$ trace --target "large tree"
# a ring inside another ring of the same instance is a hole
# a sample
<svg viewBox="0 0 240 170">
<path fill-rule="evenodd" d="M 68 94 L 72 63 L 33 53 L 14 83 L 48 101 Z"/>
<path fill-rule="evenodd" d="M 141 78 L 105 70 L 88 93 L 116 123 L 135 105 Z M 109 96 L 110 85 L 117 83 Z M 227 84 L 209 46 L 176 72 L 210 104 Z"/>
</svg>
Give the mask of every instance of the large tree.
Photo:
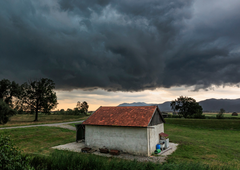
<svg viewBox="0 0 240 170">
<path fill-rule="evenodd" d="M 56 108 L 57 104 L 57 99 L 56 94 L 53 90 L 55 87 L 55 85 L 53 81 L 49 79 L 45 78 L 42 78 L 42 79 L 34 81 L 29 81 L 28 83 L 24 83 L 22 86 L 22 95 L 21 97 L 22 103 L 24 110 L 34 110 L 35 112 L 35 120 L 33 121 L 38 121 L 38 113 L 39 111 L 44 112 L 50 112 L 51 109 Z"/>
<path fill-rule="evenodd" d="M 83 113 L 87 116 L 89 106 L 87 102 L 85 101 L 81 103 L 81 107 L 80 111 Z"/>
<path fill-rule="evenodd" d="M 87 115 L 89 106 L 87 102 L 85 101 L 81 103 L 82 102 L 78 101 L 75 110 L 76 108 L 76 112 L 78 110 L 81 115 L 82 113 L 86 115 Z"/>
<path fill-rule="evenodd" d="M 16 83 L 13 80 L 12 82 L 7 79 L 2 79 L 0 82 L 0 100 L 4 101 L 6 104 L 13 108 L 14 100 L 15 97 L 16 101 L 19 96 L 21 92 L 20 86 Z"/>
<path fill-rule="evenodd" d="M 181 115 L 186 118 L 186 117 L 190 117 L 194 115 L 202 115 L 202 107 L 199 105 L 200 104 L 196 102 L 196 100 L 190 97 L 188 97 L 180 96 L 180 97 L 176 99 L 170 103 L 171 107 L 174 111 L 178 111 L 179 115 Z"/>
</svg>

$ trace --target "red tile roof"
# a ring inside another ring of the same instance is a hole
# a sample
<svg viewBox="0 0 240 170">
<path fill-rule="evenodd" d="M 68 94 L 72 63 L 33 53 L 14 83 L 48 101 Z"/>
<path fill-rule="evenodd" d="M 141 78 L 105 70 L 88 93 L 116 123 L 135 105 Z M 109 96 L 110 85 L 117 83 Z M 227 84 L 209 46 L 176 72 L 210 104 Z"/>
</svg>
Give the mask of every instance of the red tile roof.
<svg viewBox="0 0 240 170">
<path fill-rule="evenodd" d="M 101 107 L 96 111 L 86 120 L 81 124 L 86 125 L 97 125 L 116 126 L 122 126 L 143 127 L 147 127 L 157 107 L 158 106 L 131 106 L 127 107 L 125 106 L 123 107 Z"/>
</svg>

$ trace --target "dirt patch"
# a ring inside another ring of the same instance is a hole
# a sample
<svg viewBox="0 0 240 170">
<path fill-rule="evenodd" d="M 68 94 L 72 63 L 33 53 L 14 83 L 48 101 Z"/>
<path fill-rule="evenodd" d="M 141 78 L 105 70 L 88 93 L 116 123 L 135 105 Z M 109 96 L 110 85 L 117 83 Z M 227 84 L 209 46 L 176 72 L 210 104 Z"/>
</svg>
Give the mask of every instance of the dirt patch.
<svg viewBox="0 0 240 170">
<path fill-rule="evenodd" d="M 54 127 L 59 127 L 71 130 L 76 130 L 76 128 L 70 125 L 57 125 Z"/>
<path fill-rule="evenodd" d="M 128 160 L 136 160 L 141 162 L 145 162 L 150 161 L 156 163 L 162 163 L 166 161 L 167 156 L 173 153 L 177 148 L 178 144 L 172 143 L 168 144 L 170 145 L 169 146 L 169 147 L 173 148 L 166 152 L 161 155 L 146 157 L 148 156 L 140 156 L 128 154 L 121 154 L 117 156 L 113 156 L 113 155 L 101 153 L 99 152 L 98 148 L 93 148 L 94 152 L 93 150 L 92 154 L 108 157 L 111 157 L 120 158 Z M 75 152 L 81 152 L 81 149 L 85 147 L 85 143 L 83 142 L 78 142 L 80 143 L 72 142 L 74 143 L 70 143 L 63 145 L 56 146 L 51 148 L 61 150 L 67 150 Z"/>
</svg>

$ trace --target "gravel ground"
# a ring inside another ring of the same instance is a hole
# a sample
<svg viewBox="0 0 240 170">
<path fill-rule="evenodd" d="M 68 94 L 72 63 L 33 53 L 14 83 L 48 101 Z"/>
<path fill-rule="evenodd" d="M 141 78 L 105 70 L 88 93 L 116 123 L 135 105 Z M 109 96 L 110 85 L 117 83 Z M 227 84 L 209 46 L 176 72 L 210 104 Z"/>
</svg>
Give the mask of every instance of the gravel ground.
<svg viewBox="0 0 240 170">
<path fill-rule="evenodd" d="M 139 156 L 128 154 L 121 154 L 117 156 L 113 156 L 109 154 L 100 153 L 98 149 L 99 148 L 93 148 L 93 150 L 97 150 L 92 154 L 108 157 L 113 157 L 125 159 L 130 160 L 136 160 L 141 162 L 145 162 L 149 161 L 157 163 L 162 163 L 166 161 L 167 156 L 173 153 L 177 148 L 178 144 L 172 143 L 168 144 L 170 145 L 169 146 L 169 147 L 173 148 L 166 152 L 161 155 L 146 157 L 148 156 Z M 75 152 L 81 152 L 81 148 L 83 148 L 85 147 L 85 143 L 83 142 L 78 142 L 80 143 L 72 142 L 74 143 L 70 143 L 63 145 L 56 146 L 51 148 L 61 150 L 67 150 Z"/>
<path fill-rule="evenodd" d="M 51 126 L 58 127 L 59 127 L 67 129 L 76 131 L 76 128 L 70 125 L 62 124 L 60 125 L 53 125 Z"/>
</svg>

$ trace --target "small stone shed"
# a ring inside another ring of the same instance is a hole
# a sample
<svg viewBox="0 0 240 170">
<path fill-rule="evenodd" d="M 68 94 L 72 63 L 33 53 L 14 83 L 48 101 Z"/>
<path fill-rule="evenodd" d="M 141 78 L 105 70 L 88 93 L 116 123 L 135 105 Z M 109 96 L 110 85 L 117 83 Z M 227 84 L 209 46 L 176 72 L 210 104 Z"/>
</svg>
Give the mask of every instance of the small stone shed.
<svg viewBox="0 0 240 170">
<path fill-rule="evenodd" d="M 106 147 L 109 149 L 116 149 L 126 153 L 145 156 L 150 156 L 154 152 L 156 148 L 156 144 L 159 143 L 159 133 L 164 132 L 164 125 L 165 121 L 158 107 L 156 106 L 130 106 L 126 107 L 125 106 L 121 107 L 101 107 L 96 111 L 86 120 L 81 124 L 85 125 L 85 144 L 90 147 L 95 147 L 99 148 Z"/>
</svg>

